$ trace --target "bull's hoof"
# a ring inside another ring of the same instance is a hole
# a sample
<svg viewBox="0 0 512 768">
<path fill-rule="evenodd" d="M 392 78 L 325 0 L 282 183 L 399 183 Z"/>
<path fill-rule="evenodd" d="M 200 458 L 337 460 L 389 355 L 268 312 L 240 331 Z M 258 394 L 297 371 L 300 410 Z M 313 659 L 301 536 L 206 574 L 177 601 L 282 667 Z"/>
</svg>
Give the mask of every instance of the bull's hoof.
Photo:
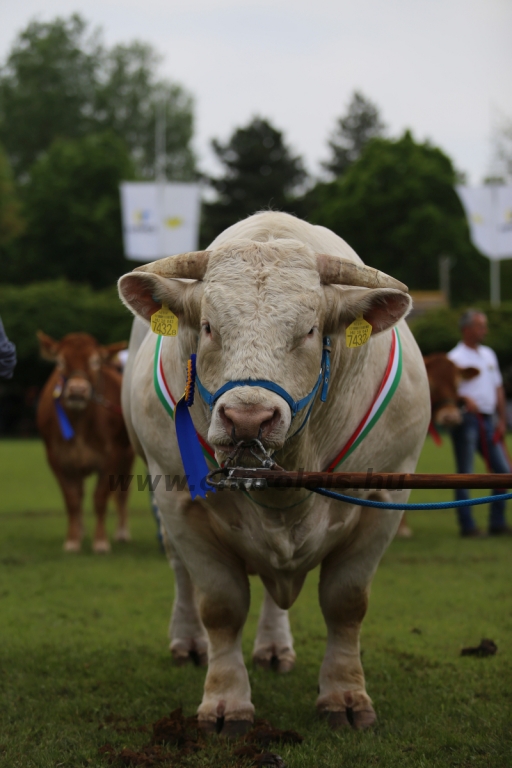
<svg viewBox="0 0 512 768">
<path fill-rule="evenodd" d="M 329 726 L 333 730 L 341 730 L 350 727 L 350 722 L 348 718 L 346 710 L 339 711 L 324 711 L 319 714 L 325 719 Z"/>
<path fill-rule="evenodd" d="M 367 729 L 371 727 L 375 724 L 377 719 L 375 711 L 371 708 L 357 711 L 352 710 L 351 714 L 351 718 L 353 727 L 357 730 L 362 730 Z"/>
<path fill-rule="evenodd" d="M 175 640 L 170 644 L 170 649 L 174 664 L 177 666 L 183 666 L 190 663 L 197 667 L 207 667 L 208 663 L 207 646 L 205 641 L 201 639 L 195 640 L 193 639 L 189 641 L 179 640 Z"/>
<path fill-rule="evenodd" d="M 218 733 L 217 720 L 206 720 L 198 719 L 198 726 L 203 733 L 208 734 L 214 734 Z"/>
<path fill-rule="evenodd" d="M 116 542 L 131 542 L 131 536 L 130 531 L 126 528 L 121 528 L 116 531 L 114 538 Z"/>
<path fill-rule="evenodd" d="M 180 649 L 171 649 L 173 661 L 176 666 L 183 666 L 190 663 L 197 667 L 208 667 L 208 657 L 206 652 L 198 653 L 196 650 L 184 651 Z"/>
<path fill-rule="evenodd" d="M 81 548 L 81 541 L 72 540 L 68 540 L 64 542 L 63 548 L 64 552 L 71 553 L 76 553 L 80 552 Z"/>
<path fill-rule="evenodd" d="M 248 733 L 253 726 L 253 722 L 248 720 L 225 720 L 221 731 L 220 732 L 221 736 L 228 739 L 235 739 Z"/>
<path fill-rule="evenodd" d="M 110 553 L 111 549 L 110 543 L 106 540 L 99 540 L 93 542 L 93 552 L 96 554 L 106 554 Z"/>
<path fill-rule="evenodd" d="M 268 671 L 273 671 L 282 674 L 290 672 L 295 667 L 295 654 L 287 650 L 282 654 L 271 654 L 267 652 L 255 652 L 253 655 L 253 662 L 255 666 Z"/>
</svg>

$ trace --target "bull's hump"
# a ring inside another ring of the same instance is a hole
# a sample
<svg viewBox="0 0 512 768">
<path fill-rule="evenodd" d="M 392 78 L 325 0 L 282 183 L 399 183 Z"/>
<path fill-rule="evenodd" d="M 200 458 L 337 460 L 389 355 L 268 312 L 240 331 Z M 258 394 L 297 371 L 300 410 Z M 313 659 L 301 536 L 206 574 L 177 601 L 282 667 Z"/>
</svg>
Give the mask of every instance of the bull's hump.
<svg viewBox="0 0 512 768">
<path fill-rule="evenodd" d="M 246 239 L 261 243 L 284 240 L 296 240 L 312 249 L 313 253 L 325 253 L 359 263 L 363 263 L 359 256 L 344 240 L 329 229 L 303 221 L 289 214 L 278 212 L 264 212 L 253 215 L 229 228 L 215 239 L 209 248 L 215 248 L 225 245 L 229 240 Z"/>
</svg>

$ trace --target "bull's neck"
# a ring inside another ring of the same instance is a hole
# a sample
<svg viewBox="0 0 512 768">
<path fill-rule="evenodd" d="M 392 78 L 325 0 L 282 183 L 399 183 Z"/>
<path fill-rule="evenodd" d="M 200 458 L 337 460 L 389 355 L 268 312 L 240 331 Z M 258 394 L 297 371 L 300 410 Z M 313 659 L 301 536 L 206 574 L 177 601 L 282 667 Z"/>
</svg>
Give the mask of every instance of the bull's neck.
<svg viewBox="0 0 512 768">
<path fill-rule="evenodd" d="M 348 349 L 344 342 L 344 336 L 340 335 L 332 340 L 331 375 L 327 401 L 323 403 L 317 398 L 308 422 L 303 430 L 296 437 L 292 436 L 302 422 L 292 426 L 290 431 L 291 435 L 283 448 L 276 455 L 276 461 L 287 470 L 323 471 L 338 454 L 356 429 L 372 401 L 383 378 L 389 354 L 391 333 L 387 332 L 374 337 L 362 347 L 355 349 Z"/>
</svg>

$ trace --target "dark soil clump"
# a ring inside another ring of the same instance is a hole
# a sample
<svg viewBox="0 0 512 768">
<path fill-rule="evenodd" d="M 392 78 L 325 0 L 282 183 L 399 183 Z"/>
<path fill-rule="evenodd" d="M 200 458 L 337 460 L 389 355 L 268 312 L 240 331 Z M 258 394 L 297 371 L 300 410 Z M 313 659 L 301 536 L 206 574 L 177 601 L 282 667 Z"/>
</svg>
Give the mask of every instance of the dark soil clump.
<svg viewBox="0 0 512 768">
<path fill-rule="evenodd" d="M 152 768 L 152 766 L 178 767 L 184 765 L 184 760 L 200 750 L 205 749 L 214 737 L 207 736 L 199 730 L 197 717 L 184 717 L 180 707 L 151 725 L 152 737 L 150 742 L 137 751 L 126 747 L 118 752 L 109 742 L 99 749 L 99 753 L 107 759 L 110 765 L 125 766 L 132 768 Z M 292 745 L 303 742 L 303 737 L 293 730 L 281 730 L 273 727 L 267 720 L 257 720 L 254 726 L 248 733 L 236 740 L 224 742 L 230 762 L 240 768 L 251 766 L 258 768 L 285 768 L 286 764 L 278 754 L 268 751 L 269 746 L 276 743 Z M 120 721 L 127 722 L 125 718 L 111 717 L 99 727 L 110 727 L 118 732 L 141 731 L 151 730 L 148 726 L 128 727 L 120 725 Z"/>
</svg>

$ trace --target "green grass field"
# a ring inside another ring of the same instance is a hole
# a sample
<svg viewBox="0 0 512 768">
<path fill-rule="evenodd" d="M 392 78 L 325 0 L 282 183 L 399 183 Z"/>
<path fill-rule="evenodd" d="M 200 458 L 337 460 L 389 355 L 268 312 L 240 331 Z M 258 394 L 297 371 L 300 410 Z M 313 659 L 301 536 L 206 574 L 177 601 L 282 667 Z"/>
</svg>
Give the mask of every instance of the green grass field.
<svg viewBox="0 0 512 768">
<path fill-rule="evenodd" d="M 52 768 L 109 765 L 98 749 L 106 743 L 135 749 L 148 741 L 148 733 L 138 731 L 132 726 L 149 725 L 181 705 L 186 715 L 193 714 L 201 698 L 204 669 L 173 667 L 168 650 L 167 629 L 173 592 L 172 573 L 158 547 L 146 493 L 134 492 L 131 503 L 132 544 L 114 544 L 110 557 L 91 555 L 92 512 L 87 513 L 88 538 L 80 555 L 65 555 L 62 551 L 65 522 L 57 486 L 45 463 L 41 442 L 33 441 L 0 441 L 0 765 L 6 768 Z M 332 733 L 314 714 L 317 678 L 325 641 L 325 630 L 317 601 L 317 573 L 312 572 L 290 613 L 298 659 L 296 669 L 285 677 L 253 669 L 249 662 L 262 590 L 257 578 L 252 581 L 254 599 L 245 634 L 245 650 L 257 713 L 278 728 L 294 728 L 305 737 L 301 746 L 273 746 L 291 768 L 334 767 L 512 767 L 512 539 L 460 540 L 452 511 L 409 514 L 415 537 L 410 541 L 395 541 L 387 552 L 375 578 L 369 610 L 363 627 L 362 646 L 367 683 L 379 720 L 374 731 Z M 208 748 L 184 760 L 186 767 L 236 765 L 223 741 L 213 737 Z M 427 441 L 418 471 L 447 472 L 454 470 L 449 445 L 437 448 Z M 498 655 L 488 658 L 460 657 L 461 647 L 478 644 L 486 636 L 498 645 Z M 449 492 L 415 492 L 411 500 L 449 499 Z M 474 513 L 484 528 L 487 508 Z"/>
</svg>

